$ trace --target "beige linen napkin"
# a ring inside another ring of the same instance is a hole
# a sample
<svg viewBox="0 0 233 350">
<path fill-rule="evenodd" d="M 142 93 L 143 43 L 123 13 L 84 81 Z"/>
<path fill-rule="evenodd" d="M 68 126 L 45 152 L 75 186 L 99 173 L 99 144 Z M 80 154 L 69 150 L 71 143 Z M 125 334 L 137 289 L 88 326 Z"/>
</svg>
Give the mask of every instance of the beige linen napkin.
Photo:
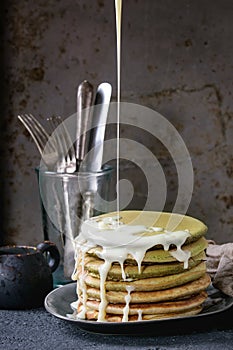
<svg viewBox="0 0 233 350">
<path fill-rule="evenodd" d="M 233 297 L 233 243 L 229 243 L 218 245 L 213 241 L 208 241 L 208 246 L 206 251 L 207 259 L 207 271 L 211 278 L 213 286 L 221 291 L 226 294 Z"/>
</svg>

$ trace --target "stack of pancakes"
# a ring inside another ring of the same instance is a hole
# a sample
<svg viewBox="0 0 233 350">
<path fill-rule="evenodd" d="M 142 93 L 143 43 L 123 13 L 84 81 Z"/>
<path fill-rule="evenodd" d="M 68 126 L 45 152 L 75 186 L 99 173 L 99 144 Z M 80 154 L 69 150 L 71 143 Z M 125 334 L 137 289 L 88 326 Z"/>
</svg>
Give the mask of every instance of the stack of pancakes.
<svg viewBox="0 0 233 350">
<path fill-rule="evenodd" d="M 127 308 L 127 321 L 150 320 L 194 315 L 200 313 L 207 296 L 206 289 L 210 283 L 210 277 L 206 274 L 205 251 L 207 247 L 207 242 L 204 236 L 208 228 L 200 221 L 188 216 L 182 216 L 178 214 L 134 211 L 121 211 L 120 216 L 120 221 L 127 225 L 138 224 L 160 228 L 164 231 L 154 232 L 144 232 L 148 235 L 163 234 L 168 226 L 171 219 L 178 222 L 174 231 L 188 231 L 190 234 L 183 245 L 181 250 L 190 252 L 187 269 L 184 266 L 184 262 L 180 262 L 170 254 L 177 249 L 172 244 L 166 252 L 162 245 L 157 245 L 146 251 L 139 270 L 136 260 L 129 254 L 124 262 L 125 279 L 122 278 L 122 266 L 117 262 L 112 263 L 104 283 L 106 303 L 105 312 L 105 320 L 109 322 L 119 322 L 124 321 L 125 308 Z M 99 268 L 105 263 L 98 256 L 103 247 L 97 246 L 86 251 L 84 255 L 77 253 L 76 268 L 73 278 L 77 281 L 77 291 L 79 298 L 77 309 L 78 315 L 84 310 L 85 318 L 91 320 L 97 320 L 101 301 Z M 98 219 L 114 216 L 114 212 L 97 217 Z M 80 282 L 85 284 L 85 297 L 80 287 Z M 85 311 L 83 307 L 85 298 Z"/>
</svg>

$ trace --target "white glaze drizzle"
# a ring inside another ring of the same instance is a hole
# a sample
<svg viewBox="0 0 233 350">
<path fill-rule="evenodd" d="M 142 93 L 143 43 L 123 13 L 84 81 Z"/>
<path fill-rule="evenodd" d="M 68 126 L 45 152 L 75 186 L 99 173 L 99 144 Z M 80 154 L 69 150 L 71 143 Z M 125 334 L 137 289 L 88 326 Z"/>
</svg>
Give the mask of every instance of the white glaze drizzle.
<svg viewBox="0 0 233 350">
<path fill-rule="evenodd" d="M 191 256 L 191 252 L 186 250 L 187 251 L 182 250 L 181 246 L 177 246 L 177 250 L 173 251 L 170 251 L 170 253 L 174 258 L 180 262 L 184 262 L 184 269 L 187 269 L 188 267 L 188 261 Z"/>
<path fill-rule="evenodd" d="M 100 322 L 105 320 L 106 313 L 106 309 L 108 302 L 106 296 L 105 283 L 107 276 L 108 272 L 110 269 L 112 264 L 111 261 L 105 260 L 104 264 L 99 267 L 100 281 L 100 300 L 98 317 L 97 321 L 99 321 Z"/>
<path fill-rule="evenodd" d="M 137 321 L 141 321 L 142 319 L 142 310 L 140 309 L 137 310 L 138 316 L 138 317 Z"/>
<path fill-rule="evenodd" d="M 128 285 L 127 287 L 126 285 L 126 291 L 128 292 L 126 296 L 125 297 L 125 302 L 126 304 L 123 310 L 123 315 L 122 322 L 128 322 L 129 311 L 131 298 L 131 293 L 135 288 L 132 286 Z"/>
<path fill-rule="evenodd" d="M 119 170 L 120 148 L 120 102 L 121 80 L 121 30 L 122 8 L 122 0 L 115 0 L 115 6 L 116 28 L 116 33 L 117 55 L 117 107 L 117 130 L 116 128 L 117 136 L 116 158 L 116 181 L 117 203 L 117 211 L 119 214 L 120 206 L 120 200 L 119 175 L 120 171 Z"/>
<path fill-rule="evenodd" d="M 72 275 L 72 279 L 77 280 L 77 290 L 76 288 L 78 298 L 77 305 L 77 310 L 82 300 L 82 306 L 81 310 L 76 314 L 77 318 L 84 319 L 86 318 L 86 309 L 87 293 L 87 289 L 85 280 L 86 276 L 85 267 L 85 255 L 89 248 L 87 245 L 85 248 L 80 250 L 76 248 L 75 259 L 75 269 Z M 80 251 L 81 253 L 81 265 L 80 263 L 81 268 L 81 272 L 79 276 L 78 275 L 78 269 L 80 258 Z"/>
<path fill-rule="evenodd" d="M 83 303 L 82 310 L 78 313 L 77 317 L 83 319 L 85 319 L 86 315 L 86 307 L 87 295 L 85 279 L 85 251 L 82 251 L 81 262 L 81 274 L 79 278 L 79 289 L 81 290 L 82 294 L 82 305 Z M 81 294 L 80 291 L 79 293 Z"/>
<path fill-rule="evenodd" d="M 190 235 L 189 230 L 179 231 L 167 231 L 160 227 L 147 227 L 143 225 L 126 225 L 119 221 L 119 216 L 114 217 L 100 218 L 93 218 L 85 221 L 82 226 L 80 235 L 75 239 L 76 247 L 76 251 L 80 250 L 82 254 L 81 259 L 81 274 L 79 278 L 79 287 L 82 293 L 82 302 L 83 306 L 82 311 L 77 315 L 81 318 L 85 318 L 87 294 L 86 291 L 84 258 L 87 251 L 92 248 L 99 246 L 103 249 L 96 254 L 105 262 L 99 267 L 100 283 L 100 301 L 98 317 L 98 321 L 105 321 L 106 309 L 108 302 L 106 297 L 105 282 L 107 278 L 108 272 L 114 262 L 118 262 L 121 267 L 123 281 L 128 281 L 124 269 L 124 262 L 130 254 L 137 262 L 139 274 L 141 270 L 141 264 L 147 250 L 156 245 L 162 245 L 164 250 L 168 251 L 171 245 L 176 246 L 176 250 L 169 251 L 171 255 L 180 262 L 184 262 L 184 268 L 188 268 L 188 262 L 191 252 L 182 250 L 182 246 Z M 122 319 L 127 319 L 127 303 L 130 298 L 130 293 L 126 299 L 125 317 Z"/>
</svg>

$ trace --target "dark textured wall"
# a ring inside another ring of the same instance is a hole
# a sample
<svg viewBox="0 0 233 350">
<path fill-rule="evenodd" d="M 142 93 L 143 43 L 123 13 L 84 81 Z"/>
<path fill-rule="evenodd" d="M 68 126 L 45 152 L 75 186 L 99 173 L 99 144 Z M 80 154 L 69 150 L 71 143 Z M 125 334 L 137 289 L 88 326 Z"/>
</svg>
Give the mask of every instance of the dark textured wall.
<svg viewBox="0 0 233 350">
<path fill-rule="evenodd" d="M 125 0 L 123 6 L 122 79 L 122 100 L 141 104 L 155 109 L 173 123 L 183 138 L 189 150 L 194 168 L 195 182 L 193 196 L 188 213 L 203 220 L 209 225 L 209 237 L 221 242 L 233 240 L 233 112 L 232 91 L 233 23 L 232 25 L 233 5 L 232 0 L 177 0 Z M 18 120 L 16 115 L 27 112 L 35 114 L 43 123 L 45 117 L 55 114 L 60 114 L 65 118 L 76 111 L 76 89 L 81 80 L 88 79 L 95 87 L 102 81 L 109 81 L 113 87 L 113 101 L 116 97 L 116 77 L 114 1 L 104 0 L 37 0 L 9 0 L 1 3 L 1 85 L 1 110 L 0 114 L 1 140 L 1 232 L 5 234 L 5 242 L 28 243 L 36 243 L 42 239 L 41 223 L 36 178 L 33 170 L 39 163 L 40 157 L 32 141 Z M 134 180 L 135 196 L 130 208 L 143 207 L 146 195 L 141 173 L 131 164 L 122 161 L 121 174 Z M 169 192 L 167 208 L 171 208 L 176 194 L 176 184 L 174 168 L 167 158 L 165 153 L 159 151 L 159 158 L 167 173 Z M 146 135 L 137 135 L 135 130 L 135 137 L 156 153 L 158 149 L 154 140 Z M 153 171 L 148 164 L 144 163 L 148 171 Z M 127 130 L 122 130 L 122 136 L 127 135 Z"/>
</svg>

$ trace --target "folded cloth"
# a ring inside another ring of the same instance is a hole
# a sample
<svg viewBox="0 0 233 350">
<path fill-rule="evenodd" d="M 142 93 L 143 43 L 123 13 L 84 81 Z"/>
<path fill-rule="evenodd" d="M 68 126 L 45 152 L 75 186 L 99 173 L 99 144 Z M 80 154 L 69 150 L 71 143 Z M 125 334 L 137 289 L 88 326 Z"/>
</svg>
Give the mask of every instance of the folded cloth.
<svg viewBox="0 0 233 350">
<path fill-rule="evenodd" d="M 207 271 L 211 278 L 213 286 L 221 291 L 225 294 L 233 297 L 233 243 L 229 243 L 218 245 L 213 241 L 208 241 L 208 246 L 206 251 L 207 261 Z"/>
</svg>

